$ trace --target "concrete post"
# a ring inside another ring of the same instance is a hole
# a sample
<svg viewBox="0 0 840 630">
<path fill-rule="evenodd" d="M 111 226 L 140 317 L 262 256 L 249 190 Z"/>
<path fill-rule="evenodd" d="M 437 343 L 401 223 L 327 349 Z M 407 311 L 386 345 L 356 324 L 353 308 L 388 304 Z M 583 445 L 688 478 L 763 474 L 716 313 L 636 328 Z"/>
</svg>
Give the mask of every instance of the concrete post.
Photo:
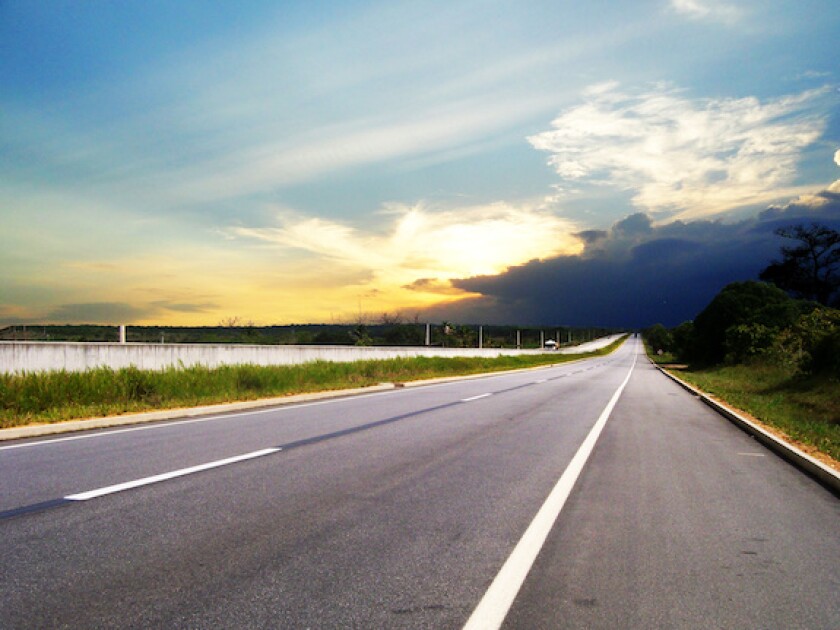
<svg viewBox="0 0 840 630">
<path fill-rule="evenodd" d="M 478 348 L 481 349 L 483 348 L 483 326 L 479 326 L 478 344 Z"/>
<path fill-rule="evenodd" d="M 425 342 L 426 347 L 431 345 L 430 325 L 428 322 L 426 325 Z"/>
<path fill-rule="evenodd" d="M 517 329 L 516 334 L 516 347 L 517 349 L 521 349 L 521 331 Z"/>
<path fill-rule="evenodd" d="M 125 344 L 126 342 L 126 326 L 124 325 L 120 325 L 119 328 L 119 343 L 121 344 Z"/>
</svg>

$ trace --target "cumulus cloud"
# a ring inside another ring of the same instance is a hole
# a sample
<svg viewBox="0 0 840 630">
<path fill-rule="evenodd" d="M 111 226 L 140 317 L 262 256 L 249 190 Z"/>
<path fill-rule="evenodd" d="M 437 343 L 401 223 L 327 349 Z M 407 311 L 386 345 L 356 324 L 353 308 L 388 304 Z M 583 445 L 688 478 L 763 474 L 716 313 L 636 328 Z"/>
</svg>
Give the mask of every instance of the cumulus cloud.
<svg viewBox="0 0 840 630">
<path fill-rule="evenodd" d="M 659 217 L 694 218 L 714 215 L 740 207 L 766 204 L 801 192 L 792 187 L 802 151 L 821 137 L 827 120 L 817 112 L 819 102 L 832 91 L 827 87 L 762 102 L 756 98 L 690 99 L 681 89 L 660 84 L 646 91 L 624 91 L 614 82 L 595 85 L 584 92 L 584 102 L 564 111 L 552 123 L 552 129 L 529 137 L 532 147 L 550 153 L 549 163 L 566 184 L 607 186 L 633 192 L 632 203 L 638 208 Z"/>
<path fill-rule="evenodd" d="M 717 220 L 672 221 L 655 225 L 648 214 L 638 213 L 616 222 L 609 230 L 578 232 L 585 249 L 579 255 L 565 255 L 515 266 L 503 273 L 453 280 L 452 285 L 477 297 L 430 309 L 425 316 L 459 321 L 545 325 L 600 325 L 620 327 L 639 327 L 658 322 L 671 326 L 695 317 L 719 290 L 729 282 L 753 279 L 779 254 L 782 239 L 774 233 L 775 228 L 801 223 L 818 222 L 840 230 L 840 191 L 825 190 L 808 197 L 801 197 L 781 206 L 771 208 L 752 219 L 730 224 Z"/>
</svg>

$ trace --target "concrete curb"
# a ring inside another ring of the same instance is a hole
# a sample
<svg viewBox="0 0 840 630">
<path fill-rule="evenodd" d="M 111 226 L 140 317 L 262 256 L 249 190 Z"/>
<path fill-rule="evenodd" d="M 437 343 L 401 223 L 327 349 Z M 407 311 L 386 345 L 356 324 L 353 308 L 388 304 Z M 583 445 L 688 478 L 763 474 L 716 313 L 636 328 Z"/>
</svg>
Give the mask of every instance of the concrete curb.
<svg viewBox="0 0 840 630">
<path fill-rule="evenodd" d="M 713 399 L 709 395 L 670 373 L 658 365 L 654 364 L 659 371 L 688 391 L 699 397 L 701 401 L 780 456 L 819 482 L 835 494 L 840 496 L 840 474 L 796 447 L 778 437 L 741 415 L 725 407 Z"/>
<path fill-rule="evenodd" d="M 355 396 L 403 388 L 419 387 L 542 369 L 575 363 L 584 359 L 575 360 L 527 368 L 459 376 L 444 377 L 399 383 L 387 383 L 359 388 L 318 392 L 262 399 L 185 408 L 180 408 L 87 419 L 0 429 L 0 442 L 73 432 L 122 426 L 224 413 L 275 406 L 282 406 L 329 399 Z"/>
<path fill-rule="evenodd" d="M 0 429 L 0 442 L 11 440 L 45 436 L 55 434 L 121 426 L 168 420 L 194 417 L 275 406 L 284 406 L 293 404 L 379 392 L 396 389 L 396 385 L 392 383 L 383 383 L 378 385 L 346 390 L 334 390 L 262 399 L 185 408 L 180 408 L 87 419 Z"/>
</svg>

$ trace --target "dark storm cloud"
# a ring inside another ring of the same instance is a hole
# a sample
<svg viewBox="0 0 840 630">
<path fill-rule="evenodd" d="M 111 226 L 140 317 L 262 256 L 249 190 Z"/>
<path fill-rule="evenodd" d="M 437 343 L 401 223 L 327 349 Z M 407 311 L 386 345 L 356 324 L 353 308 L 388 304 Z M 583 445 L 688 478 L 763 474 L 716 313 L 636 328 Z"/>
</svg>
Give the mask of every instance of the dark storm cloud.
<svg viewBox="0 0 840 630">
<path fill-rule="evenodd" d="M 430 278 L 422 278 L 402 287 L 409 290 L 419 291 L 427 293 L 435 293 L 443 295 L 456 295 L 463 292 L 453 287 L 449 281 Z"/>
<path fill-rule="evenodd" d="M 769 209 L 753 219 L 731 224 L 714 221 L 675 222 L 654 226 L 645 214 L 634 214 L 618 222 L 609 231 L 589 231 L 578 234 L 584 244 L 583 254 L 531 262 L 512 268 L 499 275 L 453 280 L 453 286 L 481 296 L 428 310 L 428 315 L 464 322 L 509 323 L 540 325 L 599 325 L 619 327 L 637 327 L 659 322 L 671 326 L 694 317 L 729 282 L 753 279 L 777 256 L 784 239 L 773 233 L 776 228 L 793 224 L 819 222 L 840 230 L 840 199 L 833 187 L 819 194 L 799 199 L 781 207 Z"/>
</svg>

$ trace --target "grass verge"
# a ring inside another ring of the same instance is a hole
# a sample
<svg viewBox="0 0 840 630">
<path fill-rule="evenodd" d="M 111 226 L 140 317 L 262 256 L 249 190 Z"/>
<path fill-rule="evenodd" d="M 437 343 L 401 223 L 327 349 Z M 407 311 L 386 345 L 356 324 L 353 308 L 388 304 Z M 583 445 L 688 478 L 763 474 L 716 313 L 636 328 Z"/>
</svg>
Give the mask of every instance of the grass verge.
<svg viewBox="0 0 840 630">
<path fill-rule="evenodd" d="M 210 369 L 201 366 L 160 371 L 142 371 L 136 368 L 114 370 L 102 368 L 79 373 L 61 371 L 15 375 L 0 375 L 0 428 L 162 409 L 195 406 L 369 386 L 384 382 L 402 382 L 439 377 L 485 373 L 567 362 L 580 358 L 608 354 L 624 342 L 622 338 L 605 348 L 588 354 L 568 355 L 550 353 L 535 355 L 503 356 L 492 358 L 419 358 L 362 361 L 349 363 L 315 362 L 301 365 L 267 367 L 250 365 L 228 366 Z"/>
<path fill-rule="evenodd" d="M 674 374 L 723 402 L 747 413 L 776 433 L 797 444 L 809 453 L 819 452 L 834 460 L 831 464 L 840 471 L 840 382 L 826 376 L 812 376 L 794 375 L 784 368 L 758 364 L 751 365 L 720 366 L 703 369 L 673 369 Z"/>
</svg>

